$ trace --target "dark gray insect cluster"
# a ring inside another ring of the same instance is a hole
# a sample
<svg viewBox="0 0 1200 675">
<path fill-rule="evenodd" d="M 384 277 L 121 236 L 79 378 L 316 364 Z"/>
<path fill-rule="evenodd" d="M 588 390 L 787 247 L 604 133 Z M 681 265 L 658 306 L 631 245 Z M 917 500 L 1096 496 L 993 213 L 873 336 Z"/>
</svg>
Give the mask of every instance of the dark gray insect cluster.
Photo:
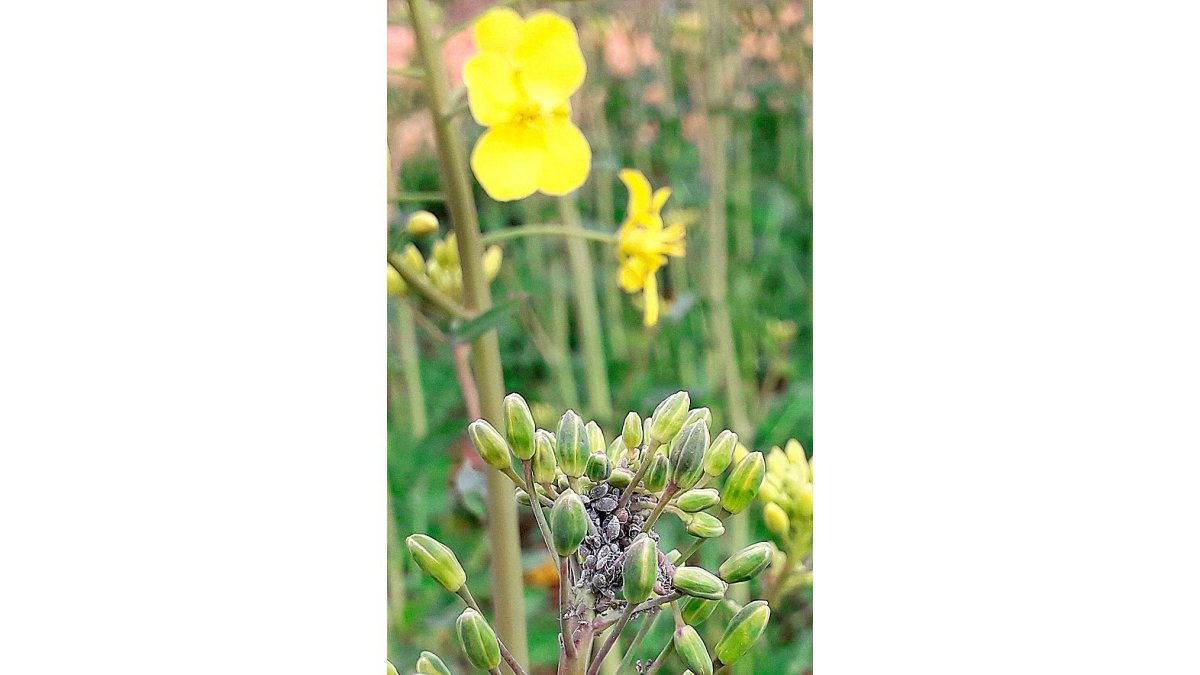
<svg viewBox="0 0 1200 675">
<path fill-rule="evenodd" d="M 626 550 L 639 535 L 650 513 L 649 508 L 638 508 L 654 502 L 648 495 L 635 495 L 624 509 L 616 509 L 623 491 L 606 483 L 600 483 L 582 496 L 586 512 L 596 532 L 588 534 L 580 545 L 579 553 L 583 560 L 581 572 L 576 582 L 576 588 L 590 591 L 595 600 L 594 609 L 597 613 L 626 605 L 621 597 L 623 569 Z M 654 590 L 660 595 L 671 592 L 674 568 L 660 550 L 658 580 Z M 659 534 L 649 531 L 648 536 L 658 542 Z"/>
</svg>

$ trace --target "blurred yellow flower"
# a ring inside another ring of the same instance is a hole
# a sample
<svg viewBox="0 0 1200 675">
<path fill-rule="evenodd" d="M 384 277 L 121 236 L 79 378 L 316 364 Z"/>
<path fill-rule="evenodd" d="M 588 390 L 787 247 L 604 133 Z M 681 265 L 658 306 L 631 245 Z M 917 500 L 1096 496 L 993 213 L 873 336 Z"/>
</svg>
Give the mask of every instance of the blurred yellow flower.
<svg viewBox="0 0 1200 675">
<path fill-rule="evenodd" d="M 472 150 L 471 167 L 486 192 L 497 201 L 518 200 L 539 191 L 551 195 L 564 195 L 582 186 L 590 170 L 591 150 L 586 138 L 570 120 L 569 98 L 582 84 L 587 69 L 573 23 L 552 11 L 538 11 L 525 19 L 509 8 L 488 10 L 474 26 L 474 37 L 479 50 L 463 67 L 469 107 L 476 122 L 488 128 Z"/>
<path fill-rule="evenodd" d="M 644 325 L 651 326 L 657 323 L 659 312 L 659 301 L 656 277 L 657 270 L 668 262 L 667 256 L 681 257 L 685 254 L 684 241 L 685 231 L 682 222 L 665 227 L 660 211 L 671 193 L 670 188 L 660 188 L 652 193 L 650 183 L 640 171 L 625 169 L 620 172 L 620 178 L 629 190 L 628 213 L 618 232 L 617 256 L 620 264 L 618 282 L 627 293 L 644 292 Z"/>
</svg>

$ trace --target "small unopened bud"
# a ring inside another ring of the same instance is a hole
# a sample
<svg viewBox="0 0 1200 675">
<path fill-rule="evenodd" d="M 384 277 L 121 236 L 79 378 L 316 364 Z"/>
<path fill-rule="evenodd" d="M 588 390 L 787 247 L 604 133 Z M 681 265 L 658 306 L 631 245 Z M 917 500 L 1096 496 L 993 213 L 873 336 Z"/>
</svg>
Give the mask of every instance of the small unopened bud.
<svg viewBox="0 0 1200 675">
<path fill-rule="evenodd" d="M 506 441 L 500 434 L 488 421 L 481 419 L 471 423 L 468 428 L 469 435 L 478 453 L 486 463 L 495 468 L 500 470 L 511 469 L 511 462 L 509 448 Z"/>
<path fill-rule="evenodd" d="M 474 609 L 468 608 L 456 620 L 456 629 L 461 647 L 472 665 L 477 669 L 489 671 L 498 667 L 501 660 L 501 655 L 497 638 L 493 630 L 481 614 Z"/>
<path fill-rule="evenodd" d="M 651 463 L 643 478 L 643 483 L 647 491 L 656 494 L 662 492 L 666 486 L 669 475 L 669 461 L 667 455 L 659 453 L 655 453 L 654 457 L 650 459 Z"/>
<path fill-rule="evenodd" d="M 708 427 L 701 420 L 685 426 L 672 442 L 670 454 L 670 481 L 683 490 L 688 490 L 696 484 L 704 474 L 703 464 L 709 441 Z"/>
<path fill-rule="evenodd" d="M 610 464 L 615 465 L 620 460 L 621 456 L 625 451 L 625 447 L 621 437 L 617 436 L 608 446 L 606 453 L 610 459 Z"/>
<path fill-rule="evenodd" d="M 398 296 L 406 292 L 407 286 L 400 274 L 391 264 L 387 264 L 387 295 Z"/>
<path fill-rule="evenodd" d="M 732 461 L 734 451 L 738 441 L 738 435 L 731 431 L 725 429 L 714 439 L 705 456 L 704 467 L 704 472 L 711 477 L 716 477 L 723 473 Z"/>
<path fill-rule="evenodd" d="M 398 675 L 397 671 L 392 663 L 389 660 L 387 663 L 387 675 Z"/>
<path fill-rule="evenodd" d="M 730 665 L 741 659 L 762 635 L 770 617 L 770 609 L 766 601 L 756 600 L 743 607 L 732 619 L 714 649 L 714 655 L 721 664 Z"/>
<path fill-rule="evenodd" d="M 431 212 L 425 210 L 421 210 L 412 214 L 408 219 L 406 226 L 406 230 L 408 234 L 414 237 L 423 237 L 437 231 L 439 223 L 438 218 Z"/>
<path fill-rule="evenodd" d="M 557 431 L 557 440 L 556 455 L 559 468 L 566 476 L 573 477 L 582 476 L 589 453 L 587 434 L 582 420 L 574 411 L 568 410 L 560 419 Z"/>
<path fill-rule="evenodd" d="M 663 400 L 656 408 L 653 414 L 649 430 L 650 438 L 661 444 L 669 442 L 680 430 L 687 415 L 690 398 L 687 392 L 679 391 Z"/>
<path fill-rule="evenodd" d="M 680 658 L 689 669 L 697 675 L 713 675 L 713 665 L 704 643 L 693 626 L 685 624 L 674 631 L 673 640 L 675 649 Z"/>
<path fill-rule="evenodd" d="M 636 412 L 630 412 L 626 417 L 623 425 L 621 438 L 624 445 L 628 450 L 632 450 L 636 448 L 641 444 L 643 436 L 642 422 L 639 416 Z"/>
<path fill-rule="evenodd" d="M 466 577 L 465 572 L 451 549 L 429 536 L 422 534 L 415 534 L 408 537 L 406 541 L 410 554 L 424 572 L 452 593 L 457 593 L 465 583 Z"/>
<path fill-rule="evenodd" d="M 746 547 L 730 556 L 718 569 L 719 576 L 725 581 L 730 584 L 743 582 L 754 578 L 771 564 L 774 554 L 774 549 L 768 542 L 759 542 Z"/>
<path fill-rule="evenodd" d="M 625 468 L 617 468 L 612 470 L 608 478 L 608 483 L 614 487 L 622 489 L 627 488 L 632 481 L 633 475 L 629 469 Z"/>
<path fill-rule="evenodd" d="M 761 452 L 754 452 L 743 457 L 733 468 L 722 490 L 722 508 L 731 513 L 739 513 L 752 501 L 757 494 L 765 473 L 765 463 Z"/>
<path fill-rule="evenodd" d="M 517 487 L 519 488 L 515 488 L 515 499 L 517 503 L 523 506 L 531 506 L 531 500 L 529 495 L 524 489 Z"/>
<path fill-rule="evenodd" d="M 498 275 L 502 265 L 503 257 L 503 250 L 498 246 L 490 246 L 485 250 L 482 261 L 482 267 L 486 278 L 489 282 L 495 279 Z"/>
<path fill-rule="evenodd" d="M 657 547 L 655 541 L 642 533 L 630 546 L 626 551 L 623 569 L 623 584 L 622 595 L 625 600 L 632 603 L 640 603 L 651 597 L 658 575 Z"/>
<path fill-rule="evenodd" d="M 577 550 L 587 532 L 587 526 L 588 518 L 585 507 L 581 499 L 573 490 L 569 488 L 559 495 L 550 513 L 549 522 L 554 546 L 557 554 L 561 556 L 569 556 Z"/>
<path fill-rule="evenodd" d="M 686 531 L 691 535 L 700 538 L 713 538 L 718 537 L 724 534 L 725 530 L 723 523 L 716 517 L 706 513 L 692 513 L 686 522 Z"/>
<path fill-rule="evenodd" d="M 683 494 L 675 500 L 675 504 L 680 510 L 691 513 L 702 511 L 718 504 L 720 500 L 720 494 L 715 488 L 703 488 L 701 489 L 693 489 Z"/>
<path fill-rule="evenodd" d="M 603 432 L 599 426 L 595 421 L 589 421 L 585 426 L 585 430 L 588 440 L 589 453 L 605 452 L 607 448 L 607 444 Z"/>
<path fill-rule="evenodd" d="M 765 458 L 767 474 L 771 475 L 782 481 L 788 473 L 789 463 L 786 455 L 780 448 L 774 447 Z"/>
<path fill-rule="evenodd" d="M 746 447 L 742 442 L 738 442 L 735 447 L 733 455 L 733 462 L 736 463 L 741 461 L 744 457 L 748 455 L 750 451 Z"/>
<path fill-rule="evenodd" d="M 682 616 L 685 622 L 690 625 L 698 625 L 707 619 L 713 612 L 720 603 L 716 600 L 711 600 L 702 598 L 690 597 L 683 606 L 681 610 Z"/>
<path fill-rule="evenodd" d="M 672 581 L 676 590 L 687 595 L 712 600 L 719 600 L 723 598 L 727 587 L 726 583 L 716 576 L 701 568 L 692 566 L 682 566 L 676 568 Z"/>
<path fill-rule="evenodd" d="M 696 421 L 703 421 L 706 427 L 711 426 L 712 416 L 710 409 L 706 407 L 700 407 L 690 411 L 684 420 L 683 427 L 686 427 Z"/>
<path fill-rule="evenodd" d="M 534 443 L 535 425 L 531 411 L 525 399 L 519 394 L 514 392 L 509 394 L 504 398 L 503 407 L 505 422 L 506 437 L 514 455 L 523 461 L 531 459 L 535 451 Z"/>
<path fill-rule="evenodd" d="M 589 479 L 595 482 L 600 482 L 605 480 L 610 474 L 610 464 L 608 455 L 603 452 L 592 452 L 588 459 L 585 468 L 585 472 Z"/>
<path fill-rule="evenodd" d="M 776 503 L 772 502 L 765 505 L 763 512 L 764 521 L 768 529 L 773 533 L 781 537 L 786 537 L 788 531 L 790 527 L 790 519 L 784 510 Z"/>
<path fill-rule="evenodd" d="M 557 471 L 557 462 L 549 432 L 538 430 L 535 434 L 535 450 L 532 460 L 532 471 L 536 482 L 548 484 L 554 482 Z"/>
<path fill-rule="evenodd" d="M 801 487 L 797 495 L 796 508 L 798 513 L 802 516 L 807 517 L 813 515 L 813 486 L 810 482 Z"/>
<path fill-rule="evenodd" d="M 437 655 L 428 651 L 422 651 L 417 661 L 416 666 L 417 673 L 421 675 L 452 675 L 451 671 Z"/>
</svg>

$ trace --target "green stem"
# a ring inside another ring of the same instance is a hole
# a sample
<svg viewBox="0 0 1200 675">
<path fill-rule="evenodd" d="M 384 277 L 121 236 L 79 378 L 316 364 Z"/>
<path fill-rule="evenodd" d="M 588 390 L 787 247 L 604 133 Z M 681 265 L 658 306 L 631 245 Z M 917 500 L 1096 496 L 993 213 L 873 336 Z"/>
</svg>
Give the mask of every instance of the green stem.
<svg viewBox="0 0 1200 675">
<path fill-rule="evenodd" d="M 569 238 L 575 238 L 611 244 L 616 244 L 618 240 L 616 234 L 580 228 L 576 229 L 554 224 L 530 224 L 514 227 L 510 227 L 491 231 L 481 237 L 481 244 L 485 246 L 513 238 L 535 236 L 555 236 Z"/>
<path fill-rule="evenodd" d="M 601 664 L 608 654 L 616 640 L 623 631 L 634 611 L 636 607 L 632 602 L 627 604 L 619 619 L 597 653 L 595 658 L 587 672 L 587 675 L 597 675 Z"/>
<path fill-rule="evenodd" d="M 455 121 L 443 114 L 453 108 L 451 91 L 439 41 L 434 34 L 431 22 L 432 11 L 429 0 L 408 0 L 413 29 L 426 73 L 425 87 L 431 106 L 438 156 L 462 270 L 464 303 L 467 311 L 485 313 L 492 305 L 491 291 L 482 267 L 483 247 L 467 164 L 465 140 Z M 488 502 L 488 534 L 491 556 L 494 614 L 497 632 L 519 661 L 528 661 L 525 607 L 520 558 L 520 541 L 515 503 L 511 498 L 505 477 L 495 470 L 487 472 Z M 503 375 L 496 332 L 492 329 L 477 338 L 472 353 L 480 395 L 482 416 L 499 429 L 503 429 L 502 398 L 504 394 Z"/>
<path fill-rule="evenodd" d="M 655 615 L 644 619 L 642 624 L 639 628 L 638 632 L 634 635 L 626 649 L 625 655 L 618 667 L 618 672 L 622 672 L 627 670 L 632 667 L 633 659 L 636 649 L 645 638 L 657 620 L 661 613 L 656 613 Z"/>
<path fill-rule="evenodd" d="M 559 556 L 559 609 L 560 629 L 565 653 L 568 659 L 576 659 L 577 653 L 570 622 L 568 617 L 570 608 L 569 592 L 571 584 L 569 569 L 569 558 L 565 556 Z"/>
<path fill-rule="evenodd" d="M 568 238 L 566 243 L 574 293 L 576 318 L 584 360 L 584 371 L 589 416 L 605 421 L 612 416 L 612 404 L 606 365 L 592 262 L 586 243 L 579 236 L 586 232 L 582 227 L 574 194 L 569 194 L 558 198 L 559 210 L 566 229 L 573 231 L 575 235 Z"/>
<path fill-rule="evenodd" d="M 616 510 L 619 510 L 627 506 L 642 479 L 649 467 L 650 462 L 653 458 L 653 455 L 661 444 L 651 440 L 647 446 L 643 446 L 643 451 L 639 467 L 618 503 Z"/>
<path fill-rule="evenodd" d="M 628 357 L 628 338 L 622 315 L 623 303 L 615 269 L 610 266 L 602 265 L 602 285 L 601 300 L 613 356 L 625 361 Z M 613 202 L 614 162 L 597 162 L 594 183 L 595 188 L 596 212 L 600 226 L 617 231 Z M 594 97 L 596 102 L 593 112 L 595 144 L 595 154 L 600 157 L 613 155 L 610 131 L 602 97 Z M 597 58 L 602 60 L 602 55 L 598 49 Z"/>
<path fill-rule="evenodd" d="M 419 295 L 450 316 L 457 318 L 469 318 L 470 314 L 468 310 L 431 284 L 426 278 L 415 273 L 406 266 L 402 258 L 396 253 L 389 251 L 387 254 L 388 264 L 395 268 L 407 285 Z"/>
<path fill-rule="evenodd" d="M 666 486 L 655 507 L 642 527 L 642 531 L 646 532 L 650 532 L 653 526 L 666 508 L 670 499 L 678 490 L 678 486 L 673 483 Z"/>
<path fill-rule="evenodd" d="M 525 487 L 530 497 L 531 506 L 538 526 L 550 554 L 556 555 L 553 544 L 552 534 L 542 509 L 542 504 L 536 489 L 536 485 L 533 479 L 531 460 L 523 460 Z"/>
<path fill-rule="evenodd" d="M 425 202 L 445 202 L 445 196 L 439 192 L 400 192 L 390 197 L 389 201 L 396 203 Z"/>
<path fill-rule="evenodd" d="M 401 369 L 405 384 L 405 391 L 408 402 L 411 429 L 414 439 L 423 439 L 428 432 L 428 424 L 426 403 L 420 375 L 420 360 L 416 337 L 414 311 L 408 302 L 398 299 L 395 303 L 397 349 L 399 353 Z"/>
<path fill-rule="evenodd" d="M 668 657 L 674 650 L 674 644 L 673 639 L 670 639 L 667 644 L 660 652 L 658 656 L 653 661 L 653 663 L 649 670 L 647 670 L 646 675 L 652 675 L 658 672 L 662 667 Z"/>
</svg>

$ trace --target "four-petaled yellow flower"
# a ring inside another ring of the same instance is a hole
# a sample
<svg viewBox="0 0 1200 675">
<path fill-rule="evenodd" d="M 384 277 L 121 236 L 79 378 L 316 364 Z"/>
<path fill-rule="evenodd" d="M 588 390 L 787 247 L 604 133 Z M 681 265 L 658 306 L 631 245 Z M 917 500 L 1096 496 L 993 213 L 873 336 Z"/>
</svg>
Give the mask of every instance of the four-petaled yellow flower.
<svg viewBox="0 0 1200 675">
<path fill-rule="evenodd" d="M 489 10 L 474 26 L 474 37 L 479 50 L 463 67 L 469 106 L 475 120 L 487 128 L 471 154 L 471 168 L 490 197 L 502 202 L 520 199 L 539 191 L 551 195 L 564 195 L 582 186 L 590 170 L 591 150 L 586 138 L 570 120 L 569 97 L 581 86 L 587 69 L 573 23 L 552 11 L 539 11 L 525 19 L 509 8 Z"/>
<path fill-rule="evenodd" d="M 685 255 L 684 242 L 685 231 L 682 223 L 665 226 L 660 211 L 671 193 L 670 188 L 664 187 L 652 192 L 650 183 L 641 172 L 629 169 L 620 171 L 620 178 L 629 190 L 628 213 L 618 232 L 619 285 L 627 292 L 644 291 L 644 325 L 651 326 L 658 322 L 659 302 L 656 277 L 657 270 L 668 262 L 667 256 L 679 257 Z"/>
</svg>

